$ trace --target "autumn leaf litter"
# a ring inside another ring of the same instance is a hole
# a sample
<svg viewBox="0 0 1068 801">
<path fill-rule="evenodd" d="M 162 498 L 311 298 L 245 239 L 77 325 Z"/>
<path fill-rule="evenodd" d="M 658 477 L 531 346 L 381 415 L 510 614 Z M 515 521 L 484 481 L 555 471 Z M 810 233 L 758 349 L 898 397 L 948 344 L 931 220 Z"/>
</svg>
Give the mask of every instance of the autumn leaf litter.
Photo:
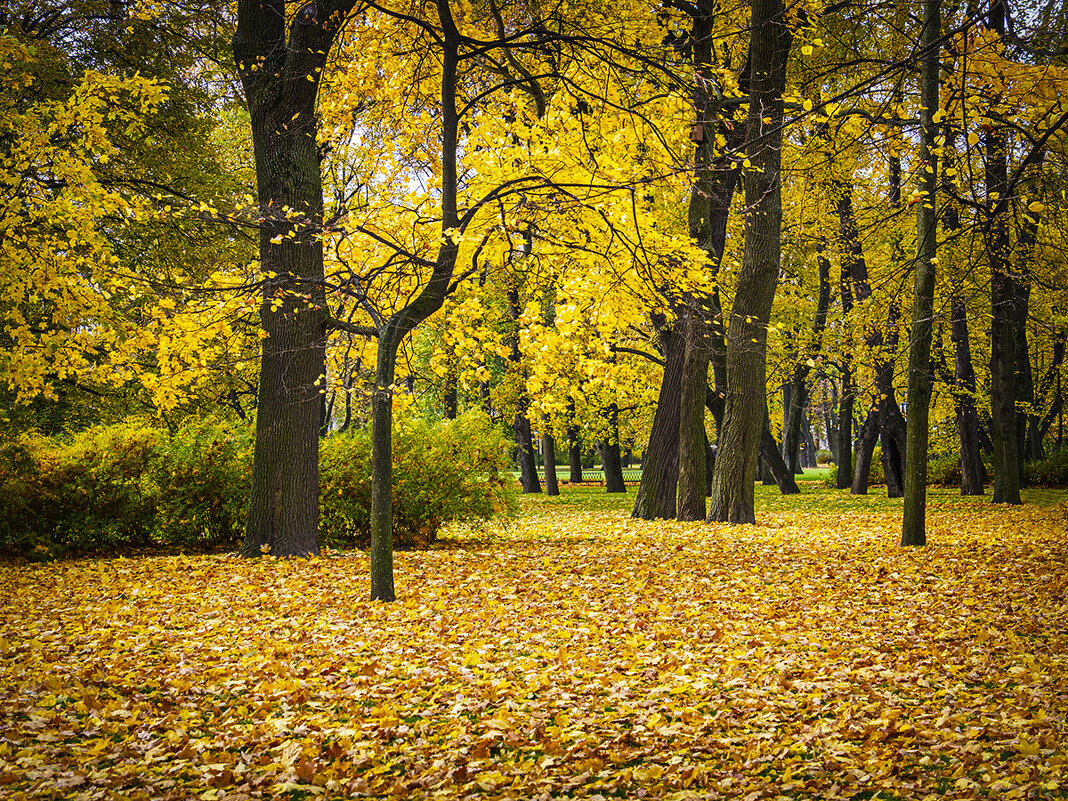
<svg viewBox="0 0 1068 801">
<path fill-rule="evenodd" d="M 931 514 L 931 548 L 907 551 L 896 546 L 900 518 L 886 513 L 761 514 L 759 527 L 633 521 L 619 512 L 540 511 L 506 525 L 452 533 L 438 550 L 397 554 L 398 603 L 368 603 L 367 556 L 358 552 L 305 561 L 217 556 L 164 557 L 0 566 L 4 597 L 0 620 L 0 798 L 174 798 L 231 799 L 271 797 L 531 798 L 1064 797 L 1068 648 L 1065 507 L 951 509 Z"/>
</svg>

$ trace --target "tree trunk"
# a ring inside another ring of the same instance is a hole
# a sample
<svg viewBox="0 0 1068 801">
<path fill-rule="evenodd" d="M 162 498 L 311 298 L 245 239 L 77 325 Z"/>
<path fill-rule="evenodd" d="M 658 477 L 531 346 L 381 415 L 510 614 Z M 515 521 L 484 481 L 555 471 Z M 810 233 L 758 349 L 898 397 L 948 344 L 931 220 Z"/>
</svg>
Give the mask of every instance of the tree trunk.
<svg viewBox="0 0 1068 801">
<path fill-rule="evenodd" d="M 905 478 L 901 544 L 907 546 L 922 546 L 926 544 L 925 512 L 929 427 L 929 411 L 932 389 L 930 358 L 933 326 L 937 241 L 936 191 L 937 187 L 937 157 L 936 142 L 939 131 L 933 117 L 939 104 L 938 85 L 940 21 L 941 17 L 940 0 L 924 0 L 922 41 L 925 51 L 921 63 L 921 136 L 919 162 L 925 168 L 920 174 L 920 187 L 926 197 L 917 206 L 917 247 L 907 389 L 907 423 L 905 463 L 908 467 Z"/>
<path fill-rule="evenodd" d="M 517 450 L 516 458 L 520 469 L 522 489 L 523 493 L 532 494 L 541 493 L 541 488 L 534 451 L 530 420 L 526 413 L 526 398 L 521 401 L 513 421 L 513 429 Z"/>
<path fill-rule="evenodd" d="M 679 463 L 679 430 L 682 374 L 685 355 L 685 341 L 677 332 L 665 327 L 660 331 L 661 349 L 665 358 L 664 372 L 648 445 L 643 454 L 643 472 L 631 517 L 642 519 L 670 519 L 675 517 Z"/>
<path fill-rule="evenodd" d="M 816 312 L 811 333 L 805 345 L 798 349 L 797 359 L 789 385 L 789 390 L 783 394 L 790 399 L 785 409 L 786 417 L 784 432 L 784 455 L 790 468 L 795 475 L 803 473 L 800 457 L 801 429 L 808 398 L 807 380 L 810 370 L 809 362 L 815 360 L 820 351 L 823 333 L 825 329 L 830 299 L 830 263 L 825 252 L 826 244 L 821 240 L 817 254 L 818 276 L 818 291 Z M 814 450 L 810 446 L 810 455 L 813 463 L 815 459 Z"/>
<path fill-rule="evenodd" d="M 261 269 L 265 277 L 259 314 L 263 331 L 255 442 L 248 516 L 240 555 L 252 558 L 266 552 L 283 556 L 318 554 L 318 447 L 321 417 L 320 383 L 325 372 L 326 331 L 322 233 L 323 215 L 322 185 L 316 141 L 316 98 L 323 67 L 339 27 L 353 3 L 324 1 L 323 7 L 331 13 L 297 17 L 287 33 L 283 3 L 239 0 L 233 52 L 246 98 L 251 125 L 261 226 L 259 247 Z"/>
<path fill-rule="evenodd" d="M 684 351 L 680 398 L 679 447 L 679 471 L 677 497 L 677 519 L 683 521 L 705 520 L 706 510 L 706 479 L 705 448 L 707 436 L 704 423 L 709 361 L 704 320 L 694 307 L 680 321 L 684 342 Z"/>
<path fill-rule="evenodd" d="M 759 456 L 762 461 L 767 472 L 764 478 L 766 484 L 769 475 L 773 484 L 777 485 L 782 495 L 798 494 L 800 490 L 796 482 L 795 475 L 789 468 L 782 456 L 779 446 L 770 430 L 769 417 L 765 406 L 765 412 L 759 449 Z"/>
<path fill-rule="evenodd" d="M 745 240 L 742 263 L 727 334 L 727 389 L 722 432 L 712 490 L 709 520 L 736 523 L 755 523 L 754 498 L 755 467 L 764 423 L 760 400 L 764 394 L 767 326 L 776 288 L 781 260 L 780 238 L 782 213 L 780 172 L 783 110 L 782 93 L 785 86 L 787 57 L 791 36 L 785 20 L 782 0 L 753 0 L 750 48 L 750 106 L 747 131 L 747 152 L 751 166 L 745 172 Z"/>
<path fill-rule="evenodd" d="M 392 392 L 397 351 L 405 336 L 441 307 L 448 292 L 458 254 L 458 246 L 448 232 L 462 229 L 457 210 L 457 161 L 459 118 L 456 108 L 456 82 L 460 36 L 453 19 L 447 0 L 439 0 L 437 6 L 443 33 L 441 48 L 442 149 L 440 198 L 442 218 L 442 241 L 429 279 L 417 295 L 379 327 L 378 360 L 375 385 L 372 395 L 372 452 L 370 594 L 372 600 L 393 601 L 395 596 L 392 566 L 392 456 L 391 452 Z"/>
<path fill-rule="evenodd" d="M 850 492 L 855 495 L 867 495 L 871 464 L 875 446 L 878 440 L 878 414 L 873 410 L 862 424 L 857 443 L 856 456 Z"/>
<path fill-rule="evenodd" d="M 801 429 L 802 436 L 801 443 L 804 446 L 800 458 L 801 467 L 813 469 L 818 467 L 816 456 L 817 446 L 813 436 L 811 424 L 808 413 L 802 414 Z"/>
<path fill-rule="evenodd" d="M 854 472 L 853 447 L 853 409 L 855 398 L 855 391 L 853 385 L 851 371 L 847 365 L 842 365 L 841 369 L 842 383 L 842 389 L 839 402 L 838 423 L 836 442 L 838 451 L 836 489 L 850 489 Z"/>
<path fill-rule="evenodd" d="M 458 411 L 458 404 L 457 379 L 455 374 L 451 368 L 445 378 L 446 386 L 443 398 L 443 410 L 445 419 L 452 420 L 456 419 Z"/>
<path fill-rule="evenodd" d="M 556 468 L 555 439 L 546 429 L 542 435 L 542 448 L 544 463 L 545 480 L 546 494 L 550 496 L 557 496 L 560 494 L 557 477 Z M 547 422 L 543 422 L 543 426 L 547 426 Z"/>
<path fill-rule="evenodd" d="M 578 483 L 583 481 L 582 469 L 582 448 L 579 427 L 574 425 L 569 425 L 567 429 L 569 464 L 570 469 L 569 474 L 569 483 L 573 484 Z M 571 415 L 574 416 L 574 406 L 572 403 L 571 408 Z"/>
</svg>

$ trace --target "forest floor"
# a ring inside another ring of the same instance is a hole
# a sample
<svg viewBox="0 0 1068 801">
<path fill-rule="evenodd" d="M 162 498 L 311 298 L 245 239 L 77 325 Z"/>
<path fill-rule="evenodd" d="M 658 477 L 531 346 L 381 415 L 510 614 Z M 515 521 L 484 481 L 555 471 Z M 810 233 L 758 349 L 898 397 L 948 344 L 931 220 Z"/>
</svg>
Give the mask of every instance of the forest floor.
<svg viewBox="0 0 1068 801">
<path fill-rule="evenodd" d="M 1068 492 L 1032 490 L 1024 507 L 1008 508 L 932 490 L 927 548 L 900 549 L 900 503 L 877 493 L 862 498 L 809 486 L 791 499 L 760 487 L 756 527 L 635 521 L 626 516 L 634 494 L 610 496 L 597 488 L 568 488 L 560 498 L 525 497 L 517 520 L 449 531 L 435 550 L 396 554 L 397 603 L 369 603 L 366 553 L 330 553 L 313 560 L 241 560 L 223 555 L 78 560 L 42 565 L 0 563 L 0 798 L 215 799 L 282 798 L 700 798 L 1068 798 Z"/>
</svg>

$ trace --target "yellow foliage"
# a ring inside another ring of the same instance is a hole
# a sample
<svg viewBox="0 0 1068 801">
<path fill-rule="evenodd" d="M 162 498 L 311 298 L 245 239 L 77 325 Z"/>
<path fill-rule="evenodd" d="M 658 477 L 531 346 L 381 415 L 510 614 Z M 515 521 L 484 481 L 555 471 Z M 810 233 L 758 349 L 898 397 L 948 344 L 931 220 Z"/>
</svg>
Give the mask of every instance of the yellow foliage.
<svg viewBox="0 0 1068 801">
<path fill-rule="evenodd" d="M 312 560 L 240 560 L 230 556 L 162 557 L 0 566 L 0 712 L 6 724 L 0 750 L 0 792 L 6 797 L 53 797 L 123 786 L 124 798 L 270 796 L 281 788 L 336 797 L 462 798 L 475 791 L 491 799 L 636 794 L 654 798 L 754 797 L 785 793 L 824 798 L 849 797 L 861 792 L 920 799 L 958 785 L 965 796 L 1064 784 L 1068 702 L 1062 690 L 1067 646 L 1065 506 L 1008 508 L 965 503 L 946 494 L 935 498 L 929 521 L 934 545 L 922 551 L 896 547 L 900 516 L 880 511 L 763 513 L 755 527 L 635 521 L 618 512 L 557 512 L 547 502 L 507 527 L 453 532 L 449 548 L 395 556 L 400 602 L 387 605 L 367 602 L 367 555 L 336 553 Z"/>
</svg>

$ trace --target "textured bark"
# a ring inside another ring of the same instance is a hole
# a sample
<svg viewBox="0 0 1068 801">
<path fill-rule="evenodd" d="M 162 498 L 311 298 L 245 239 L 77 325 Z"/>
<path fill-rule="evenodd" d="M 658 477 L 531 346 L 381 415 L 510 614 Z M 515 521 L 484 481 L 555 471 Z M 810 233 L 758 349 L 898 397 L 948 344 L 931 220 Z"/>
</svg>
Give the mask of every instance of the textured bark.
<svg viewBox="0 0 1068 801">
<path fill-rule="evenodd" d="M 1015 288 L 1010 262 L 1010 251 L 1007 215 L 1000 211 L 999 199 L 1003 196 L 1008 184 L 1007 167 L 1006 132 L 995 123 L 985 132 L 987 205 L 988 218 L 985 225 L 986 247 L 991 269 L 991 352 L 990 359 L 991 393 L 991 420 L 990 431 L 994 446 L 994 472 L 993 503 L 1021 504 L 1016 408 L 1017 392 L 1016 373 L 1017 363 L 1015 319 Z M 999 3 L 993 3 L 987 25 L 999 34 L 1004 34 L 1004 7 Z"/>
<path fill-rule="evenodd" d="M 541 488 L 534 451 L 531 426 L 527 412 L 527 402 L 525 398 L 519 402 L 519 408 L 513 420 L 513 429 L 517 450 L 516 456 L 521 475 L 522 492 L 530 494 L 541 493 Z"/>
<path fill-rule="evenodd" d="M 853 453 L 853 410 L 855 399 L 855 391 L 853 385 L 851 371 L 847 365 L 843 365 L 841 369 L 842 390 L 839 401 L 838 424 L 836 434 L 837 466 L 836 489 L 850 489 L 854 470 Z"/>
<path fill-rule="evenodd" d="M 545 484 L 546 494 L 550 496 L 556 496 L 560 494 L 556 470 L 555 438 L 547 431 L 542 434 L 542 450 L 544 462 Z"/>
<path fill-rule="evenodd" d="M 665 327 L 660 331 L 661 349 L 665 359 L 664 371 L 648 445 L 643 455 L 643 472 L 631 517 L 642 519 L 673 519 L 676 513 L 679 448 L 679 422 L 683 363 L 685 355 L 685 342 L 677 332 Z"/>
<path fill-rule="evenodd" d="M 706 456 L 705 449 L 707 437 L 704 424 L 709 360 L 703 317 L 692 308 L 689 314 L 680 320 L 684 342 L 684 352 L 680 396 L 679 451 L 679 471 L 677 493 L 677 519 L 684 521 L 704 520 L 706 513 Z"/>
<path fill-rule="evenodd" d="M 267 333 L 262 343 L 255 443 L 248 517 L 240 555 L 253 558 L 264 552 L 285 556 L 318 554 L 318 447 L 322 409 L 320 383 L 325 371 L 326 320 L 320 310 L 324 308 L 322 227 L 323 219 L 322 185 L 316 141 L 316 97 L 321 73 L 340 24 L 353 3 L 324 1 L 319 14 L 299 15 L 287 29 L 282 0 L 239 0 L 233 51 L 247 103 L 251 126 L 261 224 L 259 245 L 261 269 L 269 277 L 264 283 L 260 310 L 261 328 Z"/>
<path fill-rule="evenodd" d="M 709 520 L 737 523 L 755 523 L 754 496 L 754 476 L 765 414 L 760 401 L 764 394 L 767 326 L 777 284 L 781 258 L 781 125 L 783 112 L 782 93 L 785 85 L 790 36 L 781 0 L 753 0 L 750 50 L 749 113 L 747 131 L 747 153 L 751 166 L 745 173 L 745 239 L 742 262 L 727 333 L 727 388 L 722 431 L 713 482 Z"/>
<path fill-rule="evenodd" d="M 922 43 L 925 50 L 921 63 L 921 119 L 922 127 L 919 159 L 924 168 L 920 178 L 920 187 L 927 197 L 917 205 L 917 246 L 907 388 L 908 419 L 905 487 L 901 544 L 908 546 L 922 546 L 926 544 L 925 522 L 929 411 L 932 389 L 930 359 L 933 325 L 937 240 L 936 194 L 938 169 L 936 143 L 938 132 L 933 116 L 938 106 L 938 40 L 940 33 L 940 0 L 924 0 Z"/>
<path fill-rule="evenodd" d="M 789 468 L 782 456 L 779 446 L 770 430 L 768 415 L 765 408 L 764 421 L 759 448 L 759 456 L 767 473 L 763 479 L 767 484 L 769 475 L 772 483 L 778 486 L 780 493 L 784 495 L 797 494 L 800 490 L 796 482 L 795 475 Z"/>
<path fill-rule="evenodd" d="M 536 494 L 542 492 L 537 468 L 532 435 L 532 428 L 528 414 L 529 408 L 529 400 L 524 391 L 517 400 L 513 420 L 513 430 L 516 446 L 516 458 L 520 473 L 523 494 Z M 520 301 L 518 288 L 513 284 L 507 289 L 507 299 L 512 322 L 516 327 L 511 336 L 511 348 L 510 359 L 516 370 L 521 369 L 522 359 L 518 337 L 518 322 L 520 315 Z"/>
</svg>

